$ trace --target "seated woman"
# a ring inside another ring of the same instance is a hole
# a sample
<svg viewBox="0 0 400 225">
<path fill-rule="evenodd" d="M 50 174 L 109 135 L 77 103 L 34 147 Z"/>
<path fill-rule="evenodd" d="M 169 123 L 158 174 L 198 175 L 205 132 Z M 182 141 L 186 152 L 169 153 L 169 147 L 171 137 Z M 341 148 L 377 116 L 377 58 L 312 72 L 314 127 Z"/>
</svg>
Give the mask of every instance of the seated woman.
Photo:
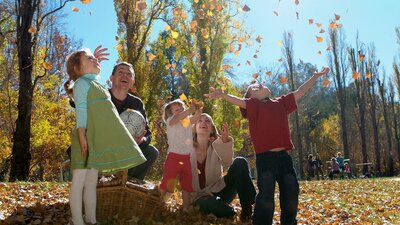
<svg viewBox="0 0 400 225">
<path fill-rule="evenodd" d="M 222 133 L 218 135 L 218 132 L 211 117 L 207 113 L 203 113 L 195 125 L 193 136 L 194 151 L 191 155 L 192 177 L 193 187 L 194 191 L 191 195 L 191 202 L 198 206 L 203 213 L 211 213 L 218 217 L 231 217 L 235 215 L 234 208 L 229 205 L 238 194 L 242 209 L 241 216 L 241 220 L 249 220 L 252 214 L 252 205 L 254 204 L 256 192 L 250 176 L 248 163 L 244 158 L 240 157 L 233 158 L 233 139 L 229 136 L 227 124 L 224 124 Z M 228 170 L 224 175 L 224 169 Z"/>
</svg>

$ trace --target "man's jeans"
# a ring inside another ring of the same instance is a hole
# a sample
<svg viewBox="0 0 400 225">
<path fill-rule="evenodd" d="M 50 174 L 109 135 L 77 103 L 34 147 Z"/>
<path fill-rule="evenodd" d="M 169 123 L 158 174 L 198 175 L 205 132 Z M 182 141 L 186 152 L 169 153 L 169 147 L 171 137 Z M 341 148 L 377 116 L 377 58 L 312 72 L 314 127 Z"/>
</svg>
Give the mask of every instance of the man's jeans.
<svg viewBox="0 0 400 225">
<path fill-rule="evenodd" d="M 131 177 L 136 178 L 140 180 L 144 180 L 145 177 L 149 171 L 149 170 L 158 157 L 159 153 L 157 149 L 152 145 L 146 145 L 144 146 L 139 146 L 141 150 L 147 161 L 139 165 L 128 170 L 128 174 L 130 178 Z"/>
<path fill-rule="evenodd" d="M 281 225 L 291 225 L 297 223 L 296 218 L 298 204 L 299 186 L 294 168 L 292 159 L 286 151 L 282 151 L 278 152 L 267 152 L 256 155 L 257 176 L 257 184 L 260 192 L 257 195 L 255 208 L 253 216 L 253 225 L 272 224 L 275 206 L 274 199 L 275 186 L 276 182 L 279 184 L 279 193 L 281 212 Z"/>
<path fill-rule="evenodd" d="M 255 198 L 256 192 L 250 176 L 248 163 L 243 157 L 238 157 L 234 159 L 232 164 L 228 170 L 228 173 L 224 176 L 224 180 L 226 185 L 220 192 L 214 194 L 214 196 L 209 196 L 198 199 L 195 204 L 199 206 L 201 211 L 207 214 L 211 213 L 218 217 L 231 217 L 235 215 L 234 209 L 229 205 L 238 194 L 241 205 L 249 204 L 253 204 Z"/>
</svg>

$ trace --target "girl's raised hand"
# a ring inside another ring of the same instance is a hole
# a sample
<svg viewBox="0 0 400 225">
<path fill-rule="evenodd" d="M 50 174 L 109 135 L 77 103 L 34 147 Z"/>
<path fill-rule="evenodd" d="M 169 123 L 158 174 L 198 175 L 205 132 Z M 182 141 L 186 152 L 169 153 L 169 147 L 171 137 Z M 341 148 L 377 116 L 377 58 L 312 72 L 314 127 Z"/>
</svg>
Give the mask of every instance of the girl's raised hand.
<svg viewBox="0 0 400 225">
<path fill-rule="evenodd" d="M 226 143 L 232 140 L 232 139 L 229 135 L 228 124 L 226 123 L 224 123 L 222 127 L 222 130 L 218 136 L 222 141 L 224 143 Z"/>
<path fill-rule="evenodd" d="M 220 98 L 222 96 L 223 92 L 220 90 L 215 89 L 214 87 L 211 87 L 209 88 L 210 92 L 209 94 L 204 94 L 205 97 L 212 99 Z"/>
<path fill-rule="evenodd" d="M 95 49 L 93 54 L 96 59 L 97 59 L 99 63 L 104 60 L 109 60 L 109 59 L 105 57 L 111 55 L 105 51 L 109 50 L 107 49 L 109 48 L 102 48 L 102 45 L 100 45 L 95 48 L 97 49 Z"/>
<path fill-rule="evenodd" d="M 325 74 L 329 73 L 330 69 L 329 67 L 324 67 L 319 73 L 318 71 L 313 74 L 320 76 L 321 76 Z"/>
</svg>

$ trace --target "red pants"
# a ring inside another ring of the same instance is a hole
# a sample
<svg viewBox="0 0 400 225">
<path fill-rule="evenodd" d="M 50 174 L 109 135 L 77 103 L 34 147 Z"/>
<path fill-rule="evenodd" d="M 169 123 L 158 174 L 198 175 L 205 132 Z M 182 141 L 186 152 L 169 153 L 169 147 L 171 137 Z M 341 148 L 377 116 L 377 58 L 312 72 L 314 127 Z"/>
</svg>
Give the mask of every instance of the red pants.
<svg viewBox="0 0 400 225">
<path fill-rule="evenodd" d="M 189 192 L 193 192 L 192 183 L 192 173 L 190 159 L 190 154 L 184 155 L 169 152 L 167 156 L 166 160 L 164 164 L 164 168 L 163 177 L 160 185 L 160 189 L 171 193 L 174 192 L 176 178 L 178 177 L 182 188 L 182 190 Z"/>
</svg>

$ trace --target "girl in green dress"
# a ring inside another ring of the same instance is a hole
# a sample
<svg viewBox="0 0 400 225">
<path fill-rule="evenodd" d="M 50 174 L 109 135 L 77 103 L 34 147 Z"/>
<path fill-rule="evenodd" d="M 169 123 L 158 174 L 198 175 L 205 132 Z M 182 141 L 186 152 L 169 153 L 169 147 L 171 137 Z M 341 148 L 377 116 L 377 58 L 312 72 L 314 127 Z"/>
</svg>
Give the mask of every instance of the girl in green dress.
<svg viewBox="0 0 400 225">
<path fill-rule="evenodd" d="M 65 85 L 69 94 L 74 98 L 76 114 L 76 128 L 72 132 L 72 146 L 71 166 L 73 175 L 72 184 L 70 190 L 70 205 L 72 217 L 72 224 L 81 225 L 87 223 L 96 224 L 96 190 L 98 173 L 113 173 L 134 167 L 146 161 L 140 149 L 119 118 L 118 113 L 115 107 L 112 103 L 108 90 L 98 83 L 97 79 L 100 71 L 100 66 L 98 60 L 90 51 L 85 49 L 74 52 L 68 56 L 66 66 L 69 79 Z M 85 221 L 83 220 L 82 209 L 82 201 L 83 199 L 85 210 Z M 73 89 L 70 86 L 70 80 L 74 81 Z"/>
</svg>

